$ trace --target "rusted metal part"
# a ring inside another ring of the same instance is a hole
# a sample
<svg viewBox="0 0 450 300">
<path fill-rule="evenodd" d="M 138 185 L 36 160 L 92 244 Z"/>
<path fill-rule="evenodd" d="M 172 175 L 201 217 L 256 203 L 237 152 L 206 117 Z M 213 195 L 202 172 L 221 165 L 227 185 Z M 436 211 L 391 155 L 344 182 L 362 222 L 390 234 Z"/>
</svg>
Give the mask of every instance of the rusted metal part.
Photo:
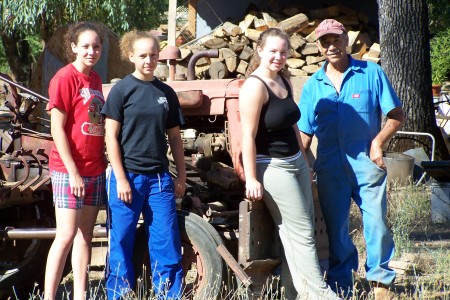
<svg viewBox="0 0 450 300">
<path fill-rule="evenodd" d="M 196 108 L 187 108 L 183 109 L 183 113 L 187 116 L 209 116 L 224 115 L 225 111 L 225 101 L 232 99 L 238 99 L 239 95 L 239 90 L 243 83 L 243 80 L 237 79 L 222 79 L 220 80 L 201 80 L 175 81 L 167 82 L 176 92 L 187 91 L 194 91 L 201 90 L 203 94 L 203 100 L 201 105 Z M 236 125 L 240 126 L 240 123 Z"/>
<path fill-rule="evenodd" d="M 188 66 L 187 76 L 187 80 L 195 80 L 195 66 L 197 62 L 200 58 L 206 57 L 211 58 L 215 58 L 219 57 L 219 50 L 217 49 L 210 49 L 208 50 L 200 51 L 194 54 L 189 61 Z"/>
<path fill-rule="evenodd" d="M 22 86 L 13 81 L 9 76 L 3 73 L 0 73 L 0 80 L 5 82 L 12 86 L 21 90 L 38 98 L 45 102 L 49 102 L 49 100 L 48 98 Z M 17 93 L 17 91 L 12 91 L 14 97 L 17 99 L 19 96 Z M 20 103 L 18 103 L 18 104 L 20 108 Z"/>
<path fill-rule="evenodd" d="M 245 182 L 245 178 L 243 165 L 241 153 L 242 151 L 242 132 L 240 119 L 239 106 L 239 101 L 237 98 L 233 98 L 226 101 L 226 111 L 228 120 L 225 127 L 226 131 L 228 150 L 231 157 L 233 163 L 233 167 L 241 182 Z"/>
<path fill-rule="evenodd" d="M 218 212 L 220 211 L 215 211 L 210 208 L 205 212 L 205 214 L 207 217 L 222 217 L 226 218 L 232 216 L 238 216 L 239 214 L 239 210 L 226 211 Z"/>
<path fill-rule="evenodd" d="M 168 80 L 170 81 L 174 81 L 175 79 L 176 63 L 177 65 L 176 59 L 182 58 L 181 57 L 181 53 L 178 47 L 174 46 L 166 46 L 159 54 L 159 61 L 168 61 L 169 65 L 169 76 Z"/>
<path fill-rule="evenodd" d="M 219 245 L 218 245 L 216 249 L 227 264 L 233 271 L 238 279 L 244 284 L 247 288 L 251 286 L 253 283 L 251 279 L 241 267 L 234 258 L 228 250 L 223 244 Z"/>
<path fill-rule="evenodd" d="M 177 94 L 180 104 L 180 105 L 183 109 L 186 108 L 196 108 L 200 107 L 203 101 L 203 92 L 200 90 L 193 90 L 191 91 L 180 91 L 175 93 Z"/>
<path fill-rule="evenodd" d="M 263 287 L 275 268 L 280 264 L 280 244 L 277 230 L 267 209 L 263 201 L 256 201 L 252 202 L 245 200 L 239 204 L 239 231 L 238 254 L 238 262 L 249 276 L 252 278 L 255 292 L 261 291 Z"/>
<path fill-rule="evenodd" d="M 7 227 L 3 230 L 0 230 L 0 237 L 11 240 L 28 239 L 54 239 L 56 234 L 56 228 L 19 228 Z M 93 232 L 93 238 L 107 238 L 107 231 L 105 227 L 95 226 Z"/>
</svg>

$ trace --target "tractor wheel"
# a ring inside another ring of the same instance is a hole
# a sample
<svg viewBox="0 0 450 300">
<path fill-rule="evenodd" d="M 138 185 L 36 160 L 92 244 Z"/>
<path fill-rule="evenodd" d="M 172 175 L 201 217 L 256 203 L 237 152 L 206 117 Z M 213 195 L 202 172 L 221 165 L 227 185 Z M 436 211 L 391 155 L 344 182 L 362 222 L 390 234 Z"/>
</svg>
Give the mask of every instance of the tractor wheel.
<svg viewBox="0 0 450 300">
<path fill-rule="evenodd" d="M 21 297 L 43 291 L 43 286 L 47 256 L 53 240 L 35 239 L 22 239 L 13 241 L 11 240 L 0 241 L 0 299 L 5 299 L 11 296 L 15 298 L 16 296 Z M 5 218 L 0 222 L 18 228 L 43 227 L 48 228 L 54 227 L 54 220 L 49 216 L 37 205 L 24 206 L 9 208 L 10 212 L 6 218 L 3 209 L 2 214 Z M 21 216 L 17 219 L 15 216 Z"/>
<path fill-rule="evenodd" d="M 223 262 L 216 248 L 219 242 L 221 243 L 220 237 L 212 226 L 201 218 L 194 214 L 184 211 L 178 211 L 178 220 L 181 238 L 182 248 L 182 263 L 185 279 L 185 288 L 183 294 L 186 298 L 203 299 L 214 299 L 218 297 L 222 283 L 223 266 Z M 147 243 L 145 235 L 145 229 L 140 227 L 136 236 L 135 251 L 135 274 L 139 275 L 149 273 L 144 270 L 151 270 Z"/>
</svg>

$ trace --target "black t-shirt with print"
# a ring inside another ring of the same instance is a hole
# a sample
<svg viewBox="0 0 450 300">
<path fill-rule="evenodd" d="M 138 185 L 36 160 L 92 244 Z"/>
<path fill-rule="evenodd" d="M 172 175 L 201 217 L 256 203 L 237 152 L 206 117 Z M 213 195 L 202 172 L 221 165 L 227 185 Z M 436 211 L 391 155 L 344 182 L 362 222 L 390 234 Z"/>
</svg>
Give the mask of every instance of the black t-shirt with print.
<svg viewBox="0 0 450 300">
<path fill-rule="evenodd" d="M 132 75 L 128 75 L 113 86 L 103 107 L 102 114 L 121 123 L 121 127 L 118 138 L 120 145 L 123 165 L 126 171 L 139 174 L 167 171 L 168 167 L 167 151 L 168 147 L 166 136 L 166 130 L 183 124 L 184 119 L 176 93 L 171 87 L 155 78 L 154 80 L 149 82 L 140 80 Z"/>
</svg>

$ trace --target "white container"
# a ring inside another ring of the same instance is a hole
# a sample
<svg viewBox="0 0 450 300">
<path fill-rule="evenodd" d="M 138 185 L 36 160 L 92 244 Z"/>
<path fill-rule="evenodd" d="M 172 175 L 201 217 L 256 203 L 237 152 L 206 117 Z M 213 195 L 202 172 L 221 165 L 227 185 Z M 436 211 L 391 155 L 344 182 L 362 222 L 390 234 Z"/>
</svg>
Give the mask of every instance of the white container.
<svg viewBox="0 0 450 300">
<path fill-rule="evenodd" d="M 432 222 L 437 223 L 441 223 L 450 222 L 450 182 L 439 182 L 432 179 L 431 188 L 431 216 Z"/>
<path fill-rule="evenodd" d="M 383 159 L 387 169 L 387 182 L 401 186 L 406 186 L 410 184 L 413 177 L 414 161 L 415 161 L 414 157 L 402 153 L 394 152 L 385 152 Z"/>
</svg>

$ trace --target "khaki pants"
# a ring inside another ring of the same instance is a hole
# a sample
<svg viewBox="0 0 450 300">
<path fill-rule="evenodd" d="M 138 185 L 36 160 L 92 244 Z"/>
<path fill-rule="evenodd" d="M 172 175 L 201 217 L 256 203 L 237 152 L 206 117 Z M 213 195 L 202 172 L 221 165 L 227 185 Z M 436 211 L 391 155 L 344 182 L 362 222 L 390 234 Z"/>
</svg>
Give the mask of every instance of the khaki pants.
<svg viewBox="0 0 450 300">
<path fill-rule="evenodd" d="M 319 266 L 314 237 L 314 209 L 309 170 L 302 155 L 293 158 L 283 159 L 273 159 L 267 158 L 257 161 L 257 177 L 264 187 L 264 194 L 263 199 L 279 231 L 279 235 L 284 249 L 281 279 L 286 291 L 286 298 L 290 300 L 299 299 L 337 299 L 336 295 L 327 285 L 322 276 Z M 289 275 L 289 270 L 292 275 L 292 281 Z"/>
</svg>

